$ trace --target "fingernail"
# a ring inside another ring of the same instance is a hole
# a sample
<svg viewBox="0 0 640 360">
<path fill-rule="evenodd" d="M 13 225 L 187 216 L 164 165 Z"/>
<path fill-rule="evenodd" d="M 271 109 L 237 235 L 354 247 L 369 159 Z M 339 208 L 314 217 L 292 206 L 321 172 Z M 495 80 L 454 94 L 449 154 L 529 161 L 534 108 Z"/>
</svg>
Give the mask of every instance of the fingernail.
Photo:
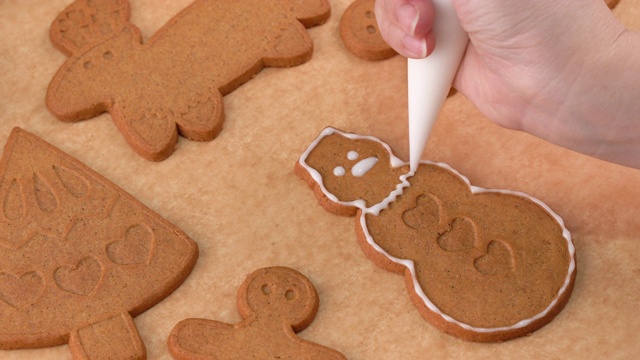
<svg viewBox="0 0 640 360">
<path fill-rule="evenodd" d="M 403 39 L 403 45 L 406 51 L 411 55 L 410 57 L 418 58 L 422 58 L 426 57 L 427 51 L 427 44 L 425 38 L 420 38 L 412 37 L 407 35 Z"/>
<path fill-rule="evenodd" d="M 415 31 L 419 18 L 419 13 L 417 7 L 413 5 L 409 4 L 402 4 L 396 11 L 396 16 L 399 23 L 403 28 L 405 32 L 410 35 L 415 35 Z"/>
</svg>

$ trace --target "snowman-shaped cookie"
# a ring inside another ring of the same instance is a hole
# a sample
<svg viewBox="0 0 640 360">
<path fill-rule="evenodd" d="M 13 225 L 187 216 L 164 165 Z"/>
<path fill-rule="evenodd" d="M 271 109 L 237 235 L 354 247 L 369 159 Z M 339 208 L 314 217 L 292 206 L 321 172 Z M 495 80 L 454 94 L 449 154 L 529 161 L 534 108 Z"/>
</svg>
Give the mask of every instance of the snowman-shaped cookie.
<svg viewBox="0 0 640 360">
<path fill-rule="evenodd" d="M 560 217 L 540 201 L 522 193 L 505 190 L 490 190 L 472 186 L 467 179 L 448 165 L 423 161 L 414 174 L 410 174 L 408 164 L 395 157 L 388 146 L 376 138 L 345 133 L 328 127 L 307 149 L 296 164 L 296 173 L 312 187 L 322 206 L 332 212 L 343 215 L 356 215 L 358 239 L 367 256 L 378 265 L 388 270 L 404 274 L 412 301 L 427 320 L 446 333 L 471 341 L 501 341 L 528 334 L 552 320 L 564 306 L 570 297 L 575 277 L 575 251 L 571 238 Z"/>
</svg>

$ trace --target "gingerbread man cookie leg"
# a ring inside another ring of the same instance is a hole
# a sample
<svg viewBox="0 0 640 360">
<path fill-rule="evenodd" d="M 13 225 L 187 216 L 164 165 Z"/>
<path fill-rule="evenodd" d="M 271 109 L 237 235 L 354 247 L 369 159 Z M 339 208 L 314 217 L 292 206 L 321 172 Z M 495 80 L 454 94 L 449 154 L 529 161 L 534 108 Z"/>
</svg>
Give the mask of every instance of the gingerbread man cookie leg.
<svg viewBox="0 0 640 360">
<path fill-rule="evenodd" d="M 507 190 L 491 190 L 472 186 L 466 178 L 446 164 L 422 161 L 413 177 L 406 177 L 408 164 L 397 159 L 386 144 L 375 138 L 346 133 L 328 127 L 307 149 L 296 164 L 295 172 L 313 188 L 323 207 L 335 213 L 357 215 L 357 239 L 368 257 L 379 266 L 393 272 L 404 274 L 411 299 L 425 319 L 444 332 L 469 341 L 502 341 L 528 334 L 550 322 L 566 304 L 572 292 L 576 274 L 575 250 L 570 235 L 561 218 L 542 202 L 525 194 Z"/>
<path fill-rule="evenodd" d="M 238 290 L 238 309 L 243 319 L 240 323 L 232 325 L 205 319 L 186 319 L 177 324 L 172 331 L 168 341 L 169 350 L 176 359 L 184 360 L 191 359 L 245 359 L 249 358 L 266 359 L 346 359 L 343 355 L 332 349 L 305 340 L 295 335 L 310 325 L 318 312 L 319 300 L 313 284 L 302 274 L 292 269 L 284 267 L 268 267 L 256 271 L 249 275 Z"/>
</svg>

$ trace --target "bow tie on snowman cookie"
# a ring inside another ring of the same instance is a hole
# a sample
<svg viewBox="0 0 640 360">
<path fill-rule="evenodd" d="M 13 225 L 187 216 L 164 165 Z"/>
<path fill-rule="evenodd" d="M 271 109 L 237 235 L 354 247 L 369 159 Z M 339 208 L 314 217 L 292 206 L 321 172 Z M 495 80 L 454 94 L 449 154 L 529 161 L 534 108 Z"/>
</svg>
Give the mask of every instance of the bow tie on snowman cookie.
<svg viewBox="0 0 640 360">
<path fill-rule="evenodd" d="M 569 233 L 560 217 L 541 201 L 520 192 L 488 189 L 472 186 L 466 178 L 446 164 L 423 161 L 413 175 L 409 170 L 409 165 L 393 155 L 389 146 L 376 138 L 346 133 L 333 128 L 326 128 L 301 156 L 295 167 L 296 174 L 308 183 L 325 209 L 336 214 L 358 217 L 357 238 L 366 255 L 379 266 L 390 271 L 404 274 L 411 299 L 424 318 L 442 331 L 466 340 L 487 342 L 502 341 L 531 333 L 551 321 L 567 303 L 572 291 L 576 273 L 575 250 Z"/>
</svg>

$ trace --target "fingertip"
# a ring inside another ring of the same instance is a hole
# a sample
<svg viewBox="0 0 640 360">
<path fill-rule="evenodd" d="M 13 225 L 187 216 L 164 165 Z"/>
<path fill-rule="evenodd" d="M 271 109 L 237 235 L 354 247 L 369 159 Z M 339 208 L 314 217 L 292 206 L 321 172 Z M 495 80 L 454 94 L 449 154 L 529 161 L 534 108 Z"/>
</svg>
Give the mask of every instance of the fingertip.
<svg viewBox="0 0 640 360">
<path fill-rule="evenodd" d="M 403 50 L 402 54 L 410 58 L 423 58 L 427 56 L 428 49 L 426 39 L 422 37 L 416 37 L 405 35 L 402 41 Z"/>
<path fill-rule="evenodd" d="M 417 59 L 426 57 L 432 53 L 435 46 L 435 37 L 429 32 L 426 36 L 414 37 L 407 35 L 404 36 L 402 40 L 402 50 L 398 52 L 407 57 Z"/>
</svg>

